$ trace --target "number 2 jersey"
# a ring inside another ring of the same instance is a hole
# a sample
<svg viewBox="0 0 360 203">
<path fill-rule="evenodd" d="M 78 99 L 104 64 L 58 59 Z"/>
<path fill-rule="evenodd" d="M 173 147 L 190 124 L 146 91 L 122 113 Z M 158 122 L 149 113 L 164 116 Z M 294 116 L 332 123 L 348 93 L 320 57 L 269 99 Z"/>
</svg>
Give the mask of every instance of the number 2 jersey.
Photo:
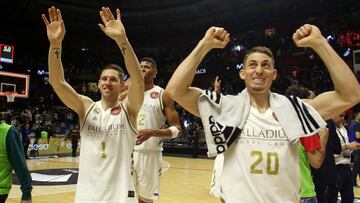
<svg viewBox="0 0 360 203">
<path fill-rule="evenodd" d="M 162 98 L 164 89 L 158 86 L 154 86 L 154 87 L 144 92 L 144 99 L 143 104 L 139 112 L 137 126 L 138 130 L 145 129 L 159 129 L 163 127 L 166 121 L 166 118 L 163 112 L 163 105 Z M 140 145 L 135 145 L 135 151 L 163 151 L 162 138 L 153 136 L 147 140 Z"/>
<path fill-rule="evenodd" d="M 77 186 L 75 203 L 118 203 L 137 202 L 134 193 L 132 171 L 132 154 L 136 139 L 137 132 L 130 122 L 130 118 L 124 105 L 120 102 L 112 108 L 105 110 L 101 107 L 100 101 L 93 103 L 90 107 L 85 116 L 84 123 L 80 131 L 81 139 L 81 144 L 79 170 L 79 174 Z"/>
</svg>

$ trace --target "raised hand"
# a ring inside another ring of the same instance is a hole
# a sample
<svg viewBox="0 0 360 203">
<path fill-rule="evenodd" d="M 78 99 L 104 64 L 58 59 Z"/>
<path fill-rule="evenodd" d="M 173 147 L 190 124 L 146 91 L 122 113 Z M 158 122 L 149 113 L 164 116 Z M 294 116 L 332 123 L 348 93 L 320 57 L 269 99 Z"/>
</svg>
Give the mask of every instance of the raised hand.
<svg viewBox="0 0 360 203">
<path fill-rule="evenodd" d="M 202 42 L 207 44 L 212 48 L 223 48 L 227 45 L 230 40 L 230 33 L 229 33 L 223 28 L 216 27 L 212 27 L 208 29 L 205 35 L 202 40 Z"/>
<path fill-rule="evenodd" d="M 102 7 L 101 11 L 100 12 L 100 16 L 103 22 L 103 24 L 98 24 L 101 29 L 105 34 L 111 38 L 116 41 L 120 40 L 121 41 L 126 39 L 126 34 L 124 26 L 121 21 L 120 10 L 118 9 L 116 9 L 117 18 L 115 19 L 109 7 Z"/>
<path fill-rule="evenodd" d="M 42 14 L 42 18 L 44 23 L 45 23 L 47 30 L 47 35 L 49 40 L 51 44 L 61 44 L 63 39 L 64 39 L 65 33 L 65 28 L 64 23 L 62 19 L 61 11 L 53 6 L 52 7 L 48 9 L 50 24 L 45 14 Z"/>
<path fill-rule="evenodd" d="M 221 79 L 220 81 L 218 76 L 217 75 L 214 82 L 214 86 L 213 84 L 214 88 L 214 90 L 216 93 L 220 93 L 221 91 Z"/>
<path fill-rule="evenodd" d="M 293 35 L 293 40 L 297 47 L 308 47 L 313 48 L 319 43 L 326 41 L 324 37 L 322 35 L 320 31 L 317 27 L 313 25 L 306 24 L 297 29 L 296 31 Z"/>
</svg>

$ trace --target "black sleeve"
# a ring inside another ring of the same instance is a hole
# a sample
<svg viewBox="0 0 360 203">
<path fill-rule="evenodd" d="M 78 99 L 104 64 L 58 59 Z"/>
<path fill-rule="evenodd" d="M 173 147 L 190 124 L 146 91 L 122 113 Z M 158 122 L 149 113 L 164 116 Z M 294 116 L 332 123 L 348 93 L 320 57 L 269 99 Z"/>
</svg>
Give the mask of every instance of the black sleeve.
<svg viewBox="0 0 360 203">
<path fill-rule="evenodd" d="M 7 134 L 6 141 L 6 147 L 10 163 L 16 174 L 18 178 L 21 185 L 22 196 L 21 200 L 31 200 L 31 195 L 32 187 L 31 182 L 32 180 L 26 164 L 23 146 L 20 140 L 20 136 L 17 130 L 13 127 L 11 127 L 8 132 Z"/>
</svg>

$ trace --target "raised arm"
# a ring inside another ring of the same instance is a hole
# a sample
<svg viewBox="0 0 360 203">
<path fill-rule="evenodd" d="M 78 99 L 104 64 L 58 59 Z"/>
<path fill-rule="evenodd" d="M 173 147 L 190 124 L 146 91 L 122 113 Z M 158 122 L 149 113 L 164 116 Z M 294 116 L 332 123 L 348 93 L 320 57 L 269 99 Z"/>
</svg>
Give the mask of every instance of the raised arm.
<svg viewBox="0 0 360 203">
<path fill-rule="evenodd" d="M 62 48 L 62 42 L 64 38 L 65 34 L 65 28 L 64 23 L 60 10 L 54 7 L 48 8 L 49 19 L 42 13 L 42 18 L 46 26 L 47 30 L 47 34 L 50 44 L 48 58 L 49 78 L 49 82 L 54 89 L 54 90 L 64 104 L 79 114 L 80 121 L 82 121 L 86 110 L 92 102 L 90 98 L 77 94 L 75 90 L 66 82 L 64 76 L 64 72 L 61 58 Z"/>
<path fill-rule="evenodd" d="M 195 72 L 201 62 L 209 51 L 210 51 L 214 48 L 224 48 L 228 43 L 230 39 L 230 35 L 227 31 L 222 28 L 211 27 L 207 31 L 205 35 L 190 54 L 178 67 L 172 76 L 166 88 L 166 90 L 169 94 L 172 99 L 173 99 L 188 111 L 194 115 L 199 116 L 198 103 L 198 99 L 201 93 L 200 89 L 191 86 L 195 75 Z"/>
<path fill-rule="evenodd" d="M 162 99 L 164 108 L 164 111 L 169 127 L 164 129 L 147 129 L 139 130 L 139 135 L 138 135 L 136 144 L 140 144 L 148 139 L 153 136 L 165 138 L 163 139 L 170 139 L 175 138 L 181 135 L 181 128 L 178 114 L 174 107 L 174 103 L 172 99 L 169 96 L 165 90 L 162 95 Z"/>
<path fill-rule="evenodd" d="M 144 92 L 144 81 L 143 77 L 141 73 L 140 66 L 137 58 L 127 38 L 124 26 L 121 21 L 120 10 L 116 9 L 117 18 L 115 19 L 109 7 L 102 7 L 100 14 L 103 24 L 99 24 L 99 26 L 104 33 L 116 42 L 121 51 L 122 55 L 124 59 L 126 68 L 131 78 L 131 83 L 129 83 L 127 97 L 123 100 L 129 112 L 132 122 L 136 124 L 136 118 L 139 111 L 141 107 L 143 102 Z"/>
<path fill-rule="evenodd" d="M 318 54 L 325 64 L 330 74 L 330 76 L 334 85 L 334 91 L 324 93 L 319 95 L 308 103 L 315 108 L 322 116 L 326 120 L 332 118 L 356 104 L 360 102 L 360 86 L 356 78 L 348 66 L 333 49 L 322 35 L 320 31 L 316 26 L 306 24 L 299 28 L 293 35 L 293 40 L 298 47 L 310 47 Z"/>
</svg>

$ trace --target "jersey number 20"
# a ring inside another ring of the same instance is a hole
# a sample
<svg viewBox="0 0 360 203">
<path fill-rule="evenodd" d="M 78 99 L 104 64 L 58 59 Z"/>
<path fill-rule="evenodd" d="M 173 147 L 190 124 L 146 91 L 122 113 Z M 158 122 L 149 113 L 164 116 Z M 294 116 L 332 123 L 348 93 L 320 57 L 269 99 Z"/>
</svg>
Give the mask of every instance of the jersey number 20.
<svg viewBox="0 0 360 203">
<path fill-rule="evenodd" d="M 266 173 L 269 175 L 277 175 L 279 170 L 279 157 L 277 153 L 275 152 L 267 152 L 266 155 Z M 263 169 L 257 166 L 264 161 L 263 158 L 263 153 L 260 151 L 252 151 L 251 153 L 251 157 L 257 157 L 257 158 L 253 164 L 251 164 L 251 173 L 256 174 L 263 174 Z"/>
</svg>

